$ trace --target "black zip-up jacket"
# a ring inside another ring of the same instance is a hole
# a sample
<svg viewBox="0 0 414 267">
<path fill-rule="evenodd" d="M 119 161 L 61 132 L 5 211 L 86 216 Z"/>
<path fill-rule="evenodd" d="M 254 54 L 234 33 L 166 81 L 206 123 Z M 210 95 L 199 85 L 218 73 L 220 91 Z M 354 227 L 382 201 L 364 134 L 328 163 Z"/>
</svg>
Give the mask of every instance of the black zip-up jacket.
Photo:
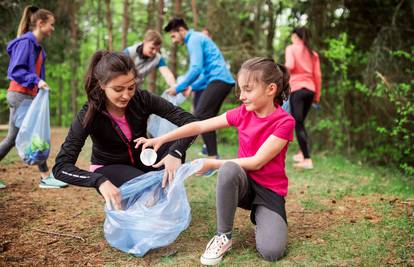
<svg viewBox="0 0 414 267">
<path fill-rule="evenodd" d="M 125 115 L 131 129 L 132 134 L 132 138 L 129 143 L 116 124 L 105 110 L 96 113 L 91 123 L 85 129 L 82 124 L 88 105 L 89 104 L 85 104 L 73 121 L 68 134 L 56 158 L 53 173 L 56 178 L 67 183 L 80 186 L 100 188 L 98 187 L 108 179 L 101 174 L 82 170 L 74 166 L 88 136 L 92 139 L 92 148 L 91 163 L 95 165 L 100 165 L 123 164 L 134 166 L 142 170 L 145 168 L 140 161 L 139 156 L 141 152 L 141 146 L 136 149 L 133 140 L 139 137 L 147 137 L 147 122 L 148 118 L 151 114 L 155 114 L 166 119 L 179 126 L 192 122 L 196 120 L 194 116 L 162 98 L 143 90 L 137 89 L 135 94 L 128 104 Z M 187 149 L 196 137 L 189 137 L 172 142 L 168 149 L 168 154 L 181 159 Z"/>
</svg>

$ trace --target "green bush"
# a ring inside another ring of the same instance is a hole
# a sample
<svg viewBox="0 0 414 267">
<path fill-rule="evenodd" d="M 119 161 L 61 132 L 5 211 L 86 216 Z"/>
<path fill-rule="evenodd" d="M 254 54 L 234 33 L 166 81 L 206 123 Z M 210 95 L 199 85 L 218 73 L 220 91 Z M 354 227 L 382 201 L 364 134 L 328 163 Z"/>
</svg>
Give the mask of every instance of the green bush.
<svg viewBox="0 0 414 267">
<path fill-rule="evenodd" d="M 309 124 L 310 131 L 316 141 L 316 147 L 323 149 L 331 149 L 335 151 L 344 151 L 348 154 L 357 155 L 365 160 L 377 163 L 397 166 L 408 174 L 414 174 L 414 159 L 413 154 L 414 132 L 414 98 L 414 89 L 413 68 L 403 68 L 405 80 L 391 80 L 376 70 L 376 78 L 374 86 L 366 84 L 362 81 L 362 76 L 349 78 L 350 73 L 366 62 L 366 55 L 362 55 L 355 51 L 355 46 L 349 42 L 345 33 L 338 38 L 327 40 L 328 48 L 321 53 L 330 63 L 331 73 L 324 73 L 330 76 L 326 84 L 328 88 L 323 88 L 322 109 L 317 115 L 313 114 Z M 389 51 L 390 55 L 397 61 L 401 61 L 402 66 L 413 66 L 414 60 L 414 47 L 410 53 L 403 51 Z"/>
</svg>

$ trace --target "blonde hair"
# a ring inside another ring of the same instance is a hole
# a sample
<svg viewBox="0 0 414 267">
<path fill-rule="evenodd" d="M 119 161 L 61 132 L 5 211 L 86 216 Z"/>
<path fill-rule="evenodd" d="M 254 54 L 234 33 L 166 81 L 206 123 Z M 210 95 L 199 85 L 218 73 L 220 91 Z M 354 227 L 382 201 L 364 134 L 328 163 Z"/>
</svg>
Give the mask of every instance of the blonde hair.
<svg viewBox="0 0 414 267">
<path fill-rule="evenodd" d="M 18 37 L 33 29 L 35 27 L 37 20 L 46 21 L 50 18 L 48 17 L 50 16 L 54 17 L 54 14 L 50 11 L 45 9 L 41 9 L 35 6 L 30 5 L 25 7 L 23 14 L 18 27 L 17 36 Z"/>
<path fill-rule="evenodd" d="M 148 30 L 145 35 L 144 40 L 144 42 L 151 42 L 155 45 L 157 46 L 162 44 L 162 37 L 161 35 L 158 31 L 154 30 Z"/>
</svg>

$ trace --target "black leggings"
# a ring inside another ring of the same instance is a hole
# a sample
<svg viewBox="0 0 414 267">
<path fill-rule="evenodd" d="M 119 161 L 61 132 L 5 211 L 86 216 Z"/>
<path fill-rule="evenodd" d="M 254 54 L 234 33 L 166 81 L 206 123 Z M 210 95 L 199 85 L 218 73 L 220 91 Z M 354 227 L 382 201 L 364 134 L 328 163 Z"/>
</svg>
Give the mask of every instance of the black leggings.
<svg viewBox="0 0 414 267">
<path fill-rule="evenodd" d="M 141 164 L 137 166 L 133 166 L 124 164 L 111 164 L 113 165 L 108 165 L 98 168 L 94 172 L 102 174 L 109 179 L 110 182 L 117 187 L 119 187 L 126 182 L 136 177 L 148 172 L 153 171 L 164 169 L 164 165 L 158 168 L 154 168 L 151 166 L 145 166 Z M 167 156 L 169 147 L 175 142 L 170 142 L 161 146 L 157 152 L 158 154 L 157 162 Z M 185 161 L 186 155 L 185 152 L 180 162 L 184 163 Z"/>
<path fill-rule="evenodd" d="M 310 159 L 310 151 L 308 142 L 308 138 L 304 123 L 306 117 L 312 104 L 314 94 L 315 93 L 305 88 L 304 88 L 294 92 L 290 95 L 290 105 L 291 113 L 294 118 L 296 122 L 295 129 L 296 137 L 298 141 L 300 149 L 302 152 L 305 159 Z"/>
<path fill-rule="evenodd" d="M 217 115 L 223 102 L 232 89 L 234 85 L 225 83 L 221 81 L 212 81 L 207 87 L 201 95 L 197 102 L 195 109 L 195 115 L 199 120 L 203 120 L 211 118 Z M 202 134 L 203 141 L 206 145 L 208 154 L 210 156 L 217 156 L 217 144 L 216 135 L 215 131 Z"/>
</svg>

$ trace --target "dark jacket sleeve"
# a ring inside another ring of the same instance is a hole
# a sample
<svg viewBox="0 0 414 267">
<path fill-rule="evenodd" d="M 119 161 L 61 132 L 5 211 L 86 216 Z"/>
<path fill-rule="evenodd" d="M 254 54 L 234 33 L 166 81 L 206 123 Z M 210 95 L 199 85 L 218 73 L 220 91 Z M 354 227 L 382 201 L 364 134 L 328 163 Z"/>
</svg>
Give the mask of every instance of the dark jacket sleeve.
<svg viewBox="0 0 414 267">
<path fill-rule="evenodd" d="M 185 111 L 181 108 L 158 96 L 156 96 L 146 91 L 142 91 L 143 99 L 148 106 L 147 106 L 151 113 L 155 114 L 166 119 L 174 124 L 178 126 L 182 126 L 191 122 L 198 121 L 191 113 Z M 174 142 L 169 149 L 168 153 L 176 157 L 182 158 L 185 152 L 188 148 L 194 141 L 197 136 L 180 139 Z"/>
<path fill-rule="evenodd" d="M 56 158 L 54 167 L 53 168 L 53 175 L 57 179 L 70 184 L 79 186 L 100 188 L 98 187 L 108 179 L 101 174 L 82 170 L 75 166 L 76 162 L 81 151 L 89 134 L 87 130 L 82 125 L 83 117 L 86 111 L 87 107 L 86 104 L 74 119 L 67 136 Z"/>
</svg>

